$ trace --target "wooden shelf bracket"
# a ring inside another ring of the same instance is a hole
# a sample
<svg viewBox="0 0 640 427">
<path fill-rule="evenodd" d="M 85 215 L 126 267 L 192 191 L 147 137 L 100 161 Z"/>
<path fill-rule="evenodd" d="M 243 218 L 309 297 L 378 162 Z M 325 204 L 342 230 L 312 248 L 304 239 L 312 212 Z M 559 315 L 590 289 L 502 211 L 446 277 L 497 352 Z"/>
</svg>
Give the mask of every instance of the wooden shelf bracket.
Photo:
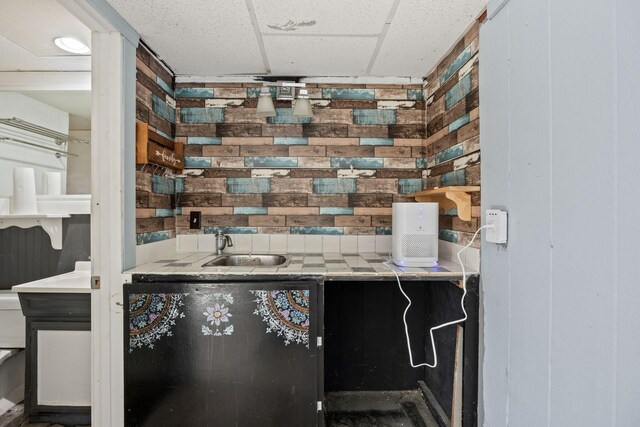
<svg viewBox="0 0 640 427">
<path fill-rule="evenodd" d="M 470 193 L 480 191 L 480 186 L 450 186 L 446 187 L 437 187 L 433 189 L 425 190 L 411 194 L 415 198 L 417 202 L 438 202 L 441 210 L 445 211 L 456 208 L 459 219 L 466 221 L 471 221 L 471 197 Z"/>
</svg>

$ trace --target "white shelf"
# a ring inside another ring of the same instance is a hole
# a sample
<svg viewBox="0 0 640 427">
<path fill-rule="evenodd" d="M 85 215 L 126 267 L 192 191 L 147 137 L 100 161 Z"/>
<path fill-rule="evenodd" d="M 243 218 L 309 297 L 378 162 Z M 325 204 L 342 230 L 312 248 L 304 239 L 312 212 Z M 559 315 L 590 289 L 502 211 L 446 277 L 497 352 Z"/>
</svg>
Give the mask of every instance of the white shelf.
<svg viewBox="0 0 640 427">
<path fill-rule="evenodd" d="M 69 214 L 33 214 L 29 215 L 13 214 L 8 215 L 0 215 L 0 229 L 5 229 L 14 226 L 21 228 L 30 228 L 38 226 L 42 227 L 46 233 L 50 236 L 53 249 L 62 250 L 62 219 L 71 217 Z"/>
</svg>

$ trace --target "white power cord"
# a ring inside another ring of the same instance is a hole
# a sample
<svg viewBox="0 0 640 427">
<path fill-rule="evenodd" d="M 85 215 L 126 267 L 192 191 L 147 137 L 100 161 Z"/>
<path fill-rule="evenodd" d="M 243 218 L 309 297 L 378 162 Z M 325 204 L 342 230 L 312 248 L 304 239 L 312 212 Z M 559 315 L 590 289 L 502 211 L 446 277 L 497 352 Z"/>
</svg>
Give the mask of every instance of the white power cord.
<svg viewBox="0 0 640 427">
<path fill-rule="evenodd" d="M 393 272 L 397 280 L 398 287 L 403 295 L 407 299 L 408 304 L 403 313 L 403 319 L 410 364 L 414 368 L 425 366 L 432 368 L 436 367 L 438 362 L 437 355 L 433 333 L 433 331 L 439 329 L 462 322 L 466 321 L 468 316 L 463 303 L 467 293 L 466 284 L 466 271 L 460 257 L 461 253 L 471 246 L 479 232 L 483 229 L 488 228 L 493 228 L 495 225 L 485 225 L 477 229 L 469 243 L 457 252 L 457 258 L 462 270 L 463 278 L 462 282 L 463 294 L 461 298 L 461 308 L 464 314 L 463 318 L 451 321 L 432 327 L 429 332 L 433 354 L 434 363 L 431 365 L 427 363 L 414 364 L 413 359 L 406 316 L 407 313 L 412 304 L 412 301 L 403 289 L 397 271 L 389 265 L 390 260 L 385 261 L 383 264 Z"/>
</svg>

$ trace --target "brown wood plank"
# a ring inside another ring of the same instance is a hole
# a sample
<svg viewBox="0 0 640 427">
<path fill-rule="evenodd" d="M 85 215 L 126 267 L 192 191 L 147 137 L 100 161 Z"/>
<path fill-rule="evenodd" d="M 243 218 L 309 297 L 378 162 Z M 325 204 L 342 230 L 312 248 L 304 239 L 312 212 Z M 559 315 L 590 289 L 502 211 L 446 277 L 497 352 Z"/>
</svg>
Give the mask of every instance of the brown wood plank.
<svg viewBox="0 0 640 427">
<path fill-rule="evenodd" d="M 184 157 L 169 149 L 150 141 L 148 143 L 148 162 L 168 167 L 172 169 L 179 170 L 183 169 L 184 165 Z"/>
</svg>

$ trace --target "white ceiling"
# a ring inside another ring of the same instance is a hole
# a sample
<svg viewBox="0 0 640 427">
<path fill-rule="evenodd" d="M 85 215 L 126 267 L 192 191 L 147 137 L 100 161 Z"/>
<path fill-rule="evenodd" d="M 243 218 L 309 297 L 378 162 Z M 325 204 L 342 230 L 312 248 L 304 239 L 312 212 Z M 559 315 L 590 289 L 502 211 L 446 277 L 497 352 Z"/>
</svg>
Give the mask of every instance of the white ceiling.
<svg viewBox="0 0 640 427">
<path fill-rule="evenodd" d="M 91 36 L 90 30 L 55 0 L 0 0 L 0 67 L 0 71 L 84 71 L 90 69 L 90 56 L 72 55 L 58 48 L 53 42 L 54 38 L 62 36 L 72 36 L 90 46 Z"/>
<path fill-rule="evenodd" d="M 142 37 L 177 74 L 207 76 L 256 75 L 351 77 L 423 77 L 447 51 L 486 6 L 486 0 L 218 0 L 107 0 L 139 32 Z"/>
</svg>

